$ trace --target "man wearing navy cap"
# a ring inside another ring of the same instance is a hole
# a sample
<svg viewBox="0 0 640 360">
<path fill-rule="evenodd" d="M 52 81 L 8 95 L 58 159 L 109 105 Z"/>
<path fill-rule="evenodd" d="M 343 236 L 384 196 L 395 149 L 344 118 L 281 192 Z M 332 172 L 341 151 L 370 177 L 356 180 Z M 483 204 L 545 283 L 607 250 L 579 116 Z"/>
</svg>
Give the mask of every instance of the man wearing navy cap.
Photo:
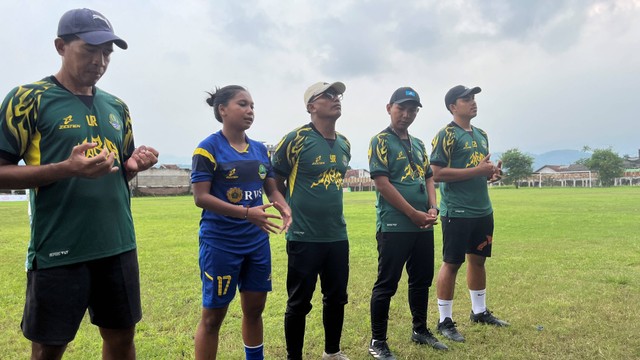
<svg viewBox="0 0 640 360">
<path fill-rule="evenodd" d="M 459 85 L 450 89 L 445 96 L 445 106 L 453 116 L 453 121 L 439 131 L 432 142 L 431 165 L 434 181 L 439 182 L 441 195 L 440 209 L 443 237 L 443 263 L 439 272 L 437 282 L 437 293 L 440 318 L 437 328 L 438 332 L 450 340 L 462 342 L 466 339 L 458 332 L 452 314 L 453 297 L 457 273 L 462 264 L 467 260 L 467 284 L 470 292 L 472 309 L 470 316 L 471 322 L 507 327 L 508 323 L 495 317 L 486 307 L 486 275 L 485 264 L 486 258 L 491 256 L 494 226 L 492 205 L 489 198 L 487 182 L 498 181 L 501 175 L 501 163 L 494 164 L 490 159 L 487 133 L 469 123 L 477 114 L 475 95 L 482 91 L 479 87 L 470 88 Z"/>
<path fill-rule="evenodd" d="M 30 189 L 31 235 L 26 261 L 27 277 L 26 302 L 21 325 L 24 336 L 32 342 L 32 359 L 61 359 L 68 343 L 73 340 L 85 313 L 88 308 L 92 323 L 98 326 L 103 340 L 102 354 L 104 359 L 135 359 L 134 335 L 136 323 L 141 319 L 139 276 L 135 237 L 130 205 L 128 181 L 157 162 L 158 153 L 154 148 L 143 146 L 135 147 L 129 110 L 123 101 L 95 86 L 107 69 L 114 44 L 122 49 L 127 49 L 127 43 L 114 34 L 112 24 L 101 14 L 88 8 L 67 11 L 60 19 L 55 47 L 62 60 L 61 68 L 56 74 L 30 84 L 16 87 L 6 97 L 0 108 L 0 189 Z"/>
<path fill-rule="evenodd" d="M 424 344 L 439 350 L 446 350 L 447 346 L 438 341 L 427 327 L 427 316 L 428 296 L 434 273 L 434 243 L 433 226 L 436 222 L 438 213 L 436 195 L 427 153 L 423 141 L 409 134 L 408 130 L 414 121 L 422 105 L 418 93 L 410 87 L 402 87 L 395 90 L 385 108 L 391 119 L 389 126 L 371 139 L 368 152 L 370 172 L 376 186 L 376 235 L 378 254 L 378 276 L 373 288 L 370 303 L 372 339 L 368 350 L 375 359 L 386 360 L 396 359 L 387 345 L 387 331 L 391 298 L 395 295 L 405 264 L 408 277 L 408 302 L 412 317 L 411 340 L 419 344 Z"/>
</svg>

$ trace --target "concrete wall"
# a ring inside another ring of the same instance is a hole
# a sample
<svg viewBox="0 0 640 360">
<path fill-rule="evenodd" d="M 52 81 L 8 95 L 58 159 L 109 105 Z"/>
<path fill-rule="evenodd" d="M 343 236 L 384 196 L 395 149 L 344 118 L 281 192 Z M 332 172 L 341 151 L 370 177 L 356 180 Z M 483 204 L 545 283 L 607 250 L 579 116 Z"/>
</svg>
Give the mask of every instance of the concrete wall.
<svg viewBox="0 0 640 360">
<path fill-rule="evenodd" d="M 190 184 L 190 170 L 186 169 L 166 169 L 152 168 L 139 173 L 136 177 L 138 179 L 133 179 L 132 182 L 137 182 L 137 187 L 143 187 L 182 186 Z"/>
<path fill-rule="evenodd" d="M 135 195 L 182 195 L 191 193 L 190 175 L 191 171 L 187 169 L 174 169 L 152 168 L 138 174 L 130 183 L 130 187 Z"/>
</svg>

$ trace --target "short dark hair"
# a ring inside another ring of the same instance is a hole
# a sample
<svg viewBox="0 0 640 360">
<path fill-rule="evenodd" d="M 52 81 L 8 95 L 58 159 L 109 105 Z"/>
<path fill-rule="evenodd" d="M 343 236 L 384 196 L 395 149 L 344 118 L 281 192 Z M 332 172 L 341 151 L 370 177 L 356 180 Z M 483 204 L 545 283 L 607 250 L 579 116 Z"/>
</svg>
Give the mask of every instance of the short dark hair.
<svg viewBox="0 0 640 360">
<path fill-rule="evenodd" d="M 206 100 L 207 104 L 213 108 L 215 117 L 218 122 L 222 123 L 222 118 L 220 114 L 218 109 L 219 105 L 227 106 L 230 99 L 231 99 L 238 93 L 242 91 L 247 91 L 244 87 L 237 85 L 230 85 L 220 88 L 216 87 L 214 93 L 208 92 L 209 96 Z"/>
<path fill-rule="evenodd" d="M 74 34 L 71 34 L 67 35 L 62 35 L 58 37 L 61 38 L 65 44 L 67 44 L 71 42 L 79 39 L 80 38 L 76 35 Z"/>
</svg>

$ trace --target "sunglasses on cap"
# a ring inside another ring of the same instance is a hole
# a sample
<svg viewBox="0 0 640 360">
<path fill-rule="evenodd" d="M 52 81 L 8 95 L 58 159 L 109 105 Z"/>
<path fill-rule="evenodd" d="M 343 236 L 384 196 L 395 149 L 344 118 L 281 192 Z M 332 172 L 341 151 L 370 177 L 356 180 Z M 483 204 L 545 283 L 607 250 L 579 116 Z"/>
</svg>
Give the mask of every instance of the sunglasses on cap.
<svg viewBox="0 0 640 360">
<path fill-rule="evenodd" d="M 335 90 L 331 88 L 324 92 L 313 97 L 309 100 L 309 103 L 311 103 L 322 97 L 332 101 L 336 99 L 341 100 L 343 99 L 343 94 L 337 94 Z"/>
</svg>

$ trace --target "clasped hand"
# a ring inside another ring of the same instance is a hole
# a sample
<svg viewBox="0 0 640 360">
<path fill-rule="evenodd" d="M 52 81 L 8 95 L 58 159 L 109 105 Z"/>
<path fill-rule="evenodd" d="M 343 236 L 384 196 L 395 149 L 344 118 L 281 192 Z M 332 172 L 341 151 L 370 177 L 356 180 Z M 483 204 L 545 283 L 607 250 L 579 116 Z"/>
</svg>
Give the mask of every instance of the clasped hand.
<svg viewBox="0 0 640 360">
<path fill-rule="evenodd" d="M 130 158 L 126 161 L 125 166 L 125 170 L 130 173 L 135 173 L 149 169 L 157 163 L 159 154 L 158 151 L 151 147 L 141 145 L 135 149 Z"/>
<path fill-rule="evenodd" d="M 86 157 L 86 152 L 96 147 L 98 143 L 83 143 L 73 148 L 69 157 L 66 161 L 69 170 L 72 175 L 89 178 L 96 178 L 119 171 L 119 166 L 114 166 L 115 160 L 115 153 L 103 148 L 98 155 L 91 157 Z M 130 173 L 135 173 L 146 170 L 156 164 L 158 160 L 158 151 L 151 147 L 148 147 L 143 145 L 135 149 L 131 156 L 124 165 L 125 170 Z"/>
<path fill-rule="evenodd" d="M 490 159 L 491 154 L 489 154 L 483 158 L 477 166 L 477 167 L 481 169 L 481 174 L 486 177 L 489 182 L 493 182 L 498 181 L 502 178 L 502 162 L 500 159 L 495 165 Z"/>
<path fill-rule="evenodd" d="M 247 220 L 260 228 L 265 232 L 277 234 L 278 233 L 286 232 L 291 224 L 291 214 L 288 206 L 284 206 L 277 202 L 273 202 L 249 208 L 247 212 Z M 280 214 L 280 216 L 268 213 L 264 210 L 273 206 Z M 282 224 L 281 226 L 269 220 L 274 219 L 282 220 Z"/>
<path fill-rule="evenodd" d="M 415 211 L 414 216 L 411 217 L 412 222 L 417 226 L 422 229 L 429 228 L 437 224 L 437 216 L 430 212 L 438 212 L 434 209 L 431 211 L 426 212 L 420 211 Z"/>
<path fill-rule="evenodd" d="M 96 147 L 98 143 L 83 143 L 73 148 L 69 157 L 66 161 L 69 171 L 73 176 L 77 176 L 89 178 L 97 178 L 110 173 L 114 173 L 118 171 L 120 167 L 114 166 L 115 158 L 115 154 L 109 151 L 105 148 L 97 155 L 93 157 L 87 157 L 85 152 Z"/>
</svg>

